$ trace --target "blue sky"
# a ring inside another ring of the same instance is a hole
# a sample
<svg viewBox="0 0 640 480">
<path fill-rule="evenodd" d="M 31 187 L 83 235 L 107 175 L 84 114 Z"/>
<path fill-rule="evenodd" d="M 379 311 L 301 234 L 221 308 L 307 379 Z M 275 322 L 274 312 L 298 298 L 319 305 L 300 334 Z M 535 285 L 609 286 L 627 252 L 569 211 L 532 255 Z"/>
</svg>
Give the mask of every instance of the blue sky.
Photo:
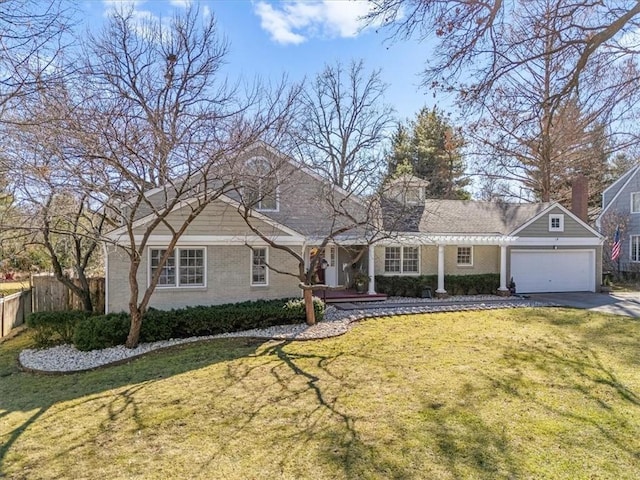
<svg viewBox="0 0 640 480">
<path fill-rule="evenodd" d="M 434 98 L 432 93 L 419 86 L 421 70 L 428 53 L 428 46 L 411 41 L 390 42 L 386 40 L 386 32 L 379 33 L 373 28 L 362 29 L 362 23 L 357 19 L 368 10 L 367 2 L 344 0 L 294 0 L 285 2 L 270 0 L 205 0 L 198 2 L 202 15 L 212 12 L 217 19 L 220 30 L 230 41 L 230 49 L 226 70 L 230 78 L 259 76 L 266 80 L 271 79 L 278 80 L 285 72 L 293 82 L 312 76 L 323 68 L 324 64 L 339 60 L 346 64 L 352 60 L 364 59 L 367 69 L 380 69 L 383 80 L 388 86 L 386 98 L 389 104 L 395 108 L 397 119 L 413 118 L 421 107 L 437 105 L 447 110 L 449 105 L 447 97 Z M 189 0 L 86 0 L 82 5 L 92 29 L 105 19 L 109 9 L 122 4 L 132 4 L 139 15 L 168 17 L 177 9 L 185 8 Z"/>
</svg>

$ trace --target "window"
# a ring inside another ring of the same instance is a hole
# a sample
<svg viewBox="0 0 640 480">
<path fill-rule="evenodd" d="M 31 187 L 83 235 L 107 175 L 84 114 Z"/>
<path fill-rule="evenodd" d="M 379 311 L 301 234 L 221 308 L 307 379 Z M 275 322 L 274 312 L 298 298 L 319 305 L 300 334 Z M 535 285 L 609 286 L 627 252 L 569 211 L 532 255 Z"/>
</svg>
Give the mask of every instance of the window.
<svg viewBox="0 0 640 480">
<path fill-rule="evenodd" d="M 388 273 L 401 273 L 401 247 L 385 247 L 385 265 L 384 270 Z"/>
<path fill-rule="evenodd" d="M 633 192 L 635 193 L 631 193 L 631 213 L 640 213 L 640 192 Z"/>
<path fill-rule="evenodd" d="M 557 214 L 553 215 L 549 215 L 549 231 L 551 232 L 555 231 L 559 232 L 563 232 L 564 230 L 564 215 L 562 214 Z"/>
<path fill-rule="evenodd" d="M 384 268 L 385 273 L 419 273 L 419 247 L 385 247 L 385 257 Z"/>
<path fill-rule="evenodd" d="M 194 248 L 188 249 L 176 248 L 169 256 L 164 266 L 162 267 L 157 287 L 182 287 L 205 286 L 205 253 L 204 248 Z M 150 249 L 150 270 L 149 279 L 153 276 L 158 268 L 162 257 L 165 253 L 167 249 Z M 180 259 L 176 268 L 176 258 Z"/>
<path fill-rule="evenodd" d="M 631 261 L 634 262 L 640 262 L 640 235 L 632 235 L 631 238 Z"/>
<path fill-rule="evenodd" d="M 158 287 L 169 286 L 176 286 L 175 257 L 175 250 L 167 259 L 162 269 L 157 285 Z M 160 260 L 165 253 L 167 249 L 151 249 L 151 259 L 150 263 L 151 271 L 150 277 L 153 277 L 158 267 Z"/>
<path fill-rule="evenodd" d="M 403 247 L 403 258 L 402 267 L 403 273 L 418 273 L 418 247 Z"/>
<path fill-rule="evenodd" d="M 276 176 L 269 162 L 265 159 L 254 159 L 248 162 L 248 167 L 245 181 L 244 182 L 244 200 L 247 205 L 259 211 L 278 211 L 278 186 Z"/>
<path fill-rule="evenodd" d="M 180 277 L 179 279 L 180 285 L 200 286 L 204 285 L 204 249 L 180 249 L 179 252 L 180 260 L 179 271 Z"/>
<path fill-rule="evenodd" d="M 472 248 L 471 246 L 466 246 L 462 247 L 457 247 L 457 265 L 471 266 L 473 265 Z"/>
<path fill-rule="evenodd" d="M 251 281 L 251 285 L 267 285 L 267 247 L 261 247 L 259 248 L 252 248 L 252 260 Z"/>
</svg>

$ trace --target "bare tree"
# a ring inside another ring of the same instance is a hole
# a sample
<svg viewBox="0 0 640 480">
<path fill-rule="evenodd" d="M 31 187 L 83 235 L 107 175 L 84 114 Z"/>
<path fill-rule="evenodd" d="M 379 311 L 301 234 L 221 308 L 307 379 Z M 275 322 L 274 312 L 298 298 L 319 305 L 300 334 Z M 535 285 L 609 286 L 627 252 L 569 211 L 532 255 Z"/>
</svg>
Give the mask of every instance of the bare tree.
<svg viewBox="0 0 640 480">
<path fill-rule="evenodd" d="M 554 105 L 569 96 L 575 95 L 593 74 L 591 66 L 603 57 L 623 63 L 628 59 L 635 62 L 638 46 L 634 33 L 639 25 L 640 4 L 632 0 L 605 2 L 562 2 L 558 1 L 526 2 L 520 0 L 483 2 L 471 2 L 464 0 L 375 0 L 368 18 L 370 22 L 381 22 L 389 29 L 393 38 L 405 38 L 416 35 L 420 40 L 435 39 L 434 56 L 424 71 L 424 86 L 441 86 L 458 91 L 471 101 L 481 103 L 484 97 L 494 90 L 497 81 L 524 64 L 539 62 L 542 58 L 538 49 L 532 49 L 523 55 L 513 56 L 514 47 L 543 43 L 548 40 L 550 33 L 558 38 L 553 51 L 554 56 L 566 58 L 567 63 L 557 79 L 558 89 L 547 101 Z M 552 33 L 543 25 L 556 20 L 560 22 Z M 514 43 L 512 33 L 517 28 L 521 33 L 520 43 Z"/>
<path fill-rule="evenodd" d="M 423 39 L 435 34 L 437 43 L 433 59 L 425 70 L 424 85 L 458 92 L 458 103 L 469 120 L 469 138 L 481 163 L 477 173 L 513 186 L 510 193 L 512 197 L 548 201 L 565 199 L 572 176 L 581 173 L 590 174 L 590 187 L 595 199 L 602 188 L 601 181 L 609 155 L 638 141 L 634 118 L 637 114 L 637 48 L 633 33 L 638 25 L 638 2 L 569 3 L 558 0 L 535 2 L 519 1 L 485 3 L 444 0 L 414 2 L 389 0 L 379 3 L 373 18 L 384 16 L 394 35 L 420 35 Z M 400 8 L 404 8 L 404 16 L 400 18 Z"/>
<path fill-rule="evenodd" d="M 311 325 L 316 323 L 312 295 L 312 290 L 329 289 L 327 285 L 321 284 L 314 278 L 324 258 L 320 255 L 308 255 L 311 247 L 321 252 L 330 244 L 351 251 L 350 263 L 354 264 L 360 261 L 372 243 L 386 236 L 379 221 L 379 204 L 377 195 L 362 197 L 339 187 L 327 178 L 285 155 L 267 148 L 261 154 L 269 162 L 252 176 L 251 171 L 245 171 L 242 177 L 242 185 L 237 185 L 238 212 L 253 233 L 265 244 L 291 258 L 297 268 L 287 269 L 274 262 L 266 264 L 266 268 L 280 274 L 290 276 L 301 288 L 305 302 L 307 323 Z M 273 233 L 271 227 L 255 212 L 264 202 L 277 197 L 279 204 L 278 210 L 263 213 L 281 224 L 290 225 L 295 223 L 295 231 L 304 236 L 305 244 L 301 251 L 298 245 L 291 245 Z M 370 176 L 366 179 L 361 179 L 361 185 L 368 191 L 379 191 L 378 177 Z M 247 187 L 255 183 L 259 179 L 265 187 L 259 190 Z M 264 179 L 274 179 L 265 184 Z"/>
<path fill-rule="evenodd" d="M 68 162 L 67 170 L 81 180 L 92 201 L 102 203 L 108 216 L 118 227 L 104 238 L 127 257 L 129 266 L 128 280 L 130 292 L 128 306 L 132 325 L 125 345 L 132 348 L 138 343 L 143 317 L 162 272 L 178 241 L 193 221 L 212 202 L 231 189 L 237 160 L 242 151 L 259 138 L 279 135 L 286 124 L 293 94 L 282 85 L 270 91 L 256 84 L 248 93 L 228 84 L 219 72 L 228 50 L 226 42 L 219 38 L 214 18 L 201 19 L 196 8 L 188 8 L 185 13 L 174 16 L 168 25 L 156 20 L 138 22 L 130 11 L 115 12 L 101 35 L 86 43 L 87 61 L 78 91 L 85 94 L 74 110 L 74 121 L 66 126 L 74 139 L 70 148 L 76 152 L 75 162 Z M 139 285 L 138 272 L 151 235 L 159 231 L 168 239 L 147 286 Z M 171 215 L 181 208 L 179 215 Z"/>
<path fill-rule="evenodd" d="M 73 14 L 72 5 L 58 0 L 2 0 L 0 4 L 0 137 L 2 143 L 9 142 L 9 134 L 5 129 L 19 121 L 26 121 L 22 109 L 23 101 L 65 74 L 59 62 L 67 44 L 71 41 L 68 36 Z M 4 155 L 4 145 L 0 150 L 0 187 L 2 191 L 2 213 L 8 213 L 15 197 L 13 192 L 16 175 L 16 165 Z M 2 216 L 2 229 L 0 235 L 6 234 L 6 229 L 16 217 Z"/>
<path fill-rule="evenodd" d="M 60 0 L 3 0 L 0 5 L 0 119 L 4 118 L 4 112 L 9 103 L 27 95 L 42 87 L 51 78 L 57 77 L 61 73 L 58 62 L 65 46 L 65 35 L 69 30 L 73 12 L 71 7 Z"/>
<path fill-rule="evenodd" d="M 379 70 L 367 72 L 364 61 L 352 61 L 348 67 L 338 62 L 334 65 L 326 65 L 323 71 L 317 74 L 304 90 L 301 96 L 301 106 L 296 127 L 295 140 L 298 147 L 298 157 L 337 186 L 350 191 L 363 192 L 363 180 L 373 174 L 381 174 L 384 166 L 384 159 L 381 151 L 392 123 L 392 108 L 383 102 L 386 86 L 381 79 Z"/>
</svg>

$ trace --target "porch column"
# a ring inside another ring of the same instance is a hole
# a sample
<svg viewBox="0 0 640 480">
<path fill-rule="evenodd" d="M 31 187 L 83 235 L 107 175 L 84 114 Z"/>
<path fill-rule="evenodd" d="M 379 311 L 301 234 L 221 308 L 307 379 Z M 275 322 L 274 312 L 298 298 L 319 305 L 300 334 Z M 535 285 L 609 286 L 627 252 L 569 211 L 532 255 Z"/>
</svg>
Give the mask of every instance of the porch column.
<svg viewBox="0 0 640 480">
<path fill-rule="evenodd" d="M 369 281 L 368 294 L 372 295 L 376 295 L 375 286 L 375 249 L 374 245 L 369 245 L 368 250 L 368 271 Z"/>
<path fill-rule="evenodd" d="M 444 294 L 443 295 L 447 293 L 444 286 L 444 252 L 445 246 L 440 244 L 438 246 L 438 274 L 436 294 L 440 294 Z"/>
<path fill-rule="evenodd" d="M 507 287 L 507 277 L 506 279 L 507 273 L 507 245 L 500 245 L 500 280 L 499 293 L 504 292 L 505 293 L 509 291 Z"/>
</svg>

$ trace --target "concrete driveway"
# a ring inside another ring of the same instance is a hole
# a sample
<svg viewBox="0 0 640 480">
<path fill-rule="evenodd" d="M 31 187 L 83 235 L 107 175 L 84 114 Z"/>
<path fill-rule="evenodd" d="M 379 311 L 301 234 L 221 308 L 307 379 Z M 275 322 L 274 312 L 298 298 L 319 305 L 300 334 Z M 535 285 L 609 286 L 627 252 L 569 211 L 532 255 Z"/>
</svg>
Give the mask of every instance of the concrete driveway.
<svg viewBox="0 0 640 480">
<path fill-rule="evenodd" d="M 533 300 L 537 300 L 561 306 L 577 308 L 600 312 L 626 316 L 640 318 L 640 292 L 630 292 L 606 294 L 607 293 L 575 292 L 573 293 L 557 293 L 531 294 L 525 295 Z"/>
</svg>

